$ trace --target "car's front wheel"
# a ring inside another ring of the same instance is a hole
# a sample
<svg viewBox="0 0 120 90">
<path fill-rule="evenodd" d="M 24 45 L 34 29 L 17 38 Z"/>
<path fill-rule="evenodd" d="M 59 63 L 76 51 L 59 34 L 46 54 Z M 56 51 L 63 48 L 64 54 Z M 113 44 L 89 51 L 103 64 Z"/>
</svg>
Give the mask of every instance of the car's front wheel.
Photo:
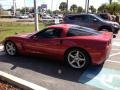
<svg viewBox="0 0 120 90">
<path fill-rule="evenodd" d="M 11 56 L 15 56 L 17 54 L 17 50 L 16 46 L 13 42 L 9 41 L 7 41 L 4 46 L 5 48 L 6 53 Z"/>
<path fill-rule="evenodd" d="M 66 53 L 65 58 L 66 62 L 72 67 L 78 69 L 85 69 L 88 65 L 90 60 L 88 55 L 84 50 L 78 49 L 72 49 L 70 50 Z"/>
</svg>

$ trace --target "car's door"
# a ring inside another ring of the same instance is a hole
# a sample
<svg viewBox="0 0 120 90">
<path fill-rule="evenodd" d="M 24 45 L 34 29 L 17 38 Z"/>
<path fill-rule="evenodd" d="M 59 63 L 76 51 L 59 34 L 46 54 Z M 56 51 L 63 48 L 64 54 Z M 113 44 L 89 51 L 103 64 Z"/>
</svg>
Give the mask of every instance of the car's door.
<svg viewBox="0 0 120 90">
<path fill-rule="evenodd" d="M 100 22 L 101 24 L 100 20 L 93 16 L 89 15 L 89 26 L 88 27 L 92 28 L 97 30 L 101 25 Z"/>
<path fill-rule="evenodd" d="M 58 53 L 60 49 L 62 41 L 62 35 L 63 29 L 61 28 L 48 28 L 44 30 L 43 31 L 38 33 L 34 35 L 29 39 L 27 44 L 24 45 L 24 47 L 26 51 L 26 52 L 31 53 L 40 54 L 53 55 Z"/>
<path fill-rule="evenodd" d="M 78 15 L 76 18 L 77 25 L 84 26 L 84 27 L 88 27 L 89 25 L 89 19 L 87 15 Z"/>
</svg>

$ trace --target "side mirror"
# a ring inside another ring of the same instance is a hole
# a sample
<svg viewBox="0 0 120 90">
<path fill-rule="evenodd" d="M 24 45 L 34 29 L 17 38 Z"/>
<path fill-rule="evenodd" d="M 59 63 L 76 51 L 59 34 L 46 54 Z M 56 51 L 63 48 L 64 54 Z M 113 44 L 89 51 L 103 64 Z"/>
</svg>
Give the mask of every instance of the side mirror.
<svg viewBox="0 0 120 90">
<path fill-rule="evenodd" d="M 34 35 L 30 37 L 31 39 L 38 40 L 38 37 L 35 35 Z"/>
</svg>

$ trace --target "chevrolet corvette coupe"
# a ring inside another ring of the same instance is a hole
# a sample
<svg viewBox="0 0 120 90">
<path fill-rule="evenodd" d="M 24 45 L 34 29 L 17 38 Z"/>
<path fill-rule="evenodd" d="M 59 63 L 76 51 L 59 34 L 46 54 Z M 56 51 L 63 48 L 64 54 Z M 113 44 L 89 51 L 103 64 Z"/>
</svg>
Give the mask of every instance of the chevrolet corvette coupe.
<svg viewBox="0 0 120 90">
<path fill-rule="evenodd" d="M 110 32 L 99 32 L 95 30 L 88 28 L 75 25 L 67 24 L 60 24 L 56 25 L 52 25 L 38 32 L 34 33 L 27 34 L 21 35 L 12 36 L 8 37 L 4 40 L 4 46 L 5 50 L 8 55 L 13 56 L 19 53 L 19 54 L 28 55 L 38 55 L 47 57 L 52 58 L 56 60 L 63 60 L 70 66 L 77 69 L 81 69 L 86 68 L 89 64 L 98 65 L 102 64 L 106 60 L 109 55 L 111 48 L 112 33 Z"/>
</svg>

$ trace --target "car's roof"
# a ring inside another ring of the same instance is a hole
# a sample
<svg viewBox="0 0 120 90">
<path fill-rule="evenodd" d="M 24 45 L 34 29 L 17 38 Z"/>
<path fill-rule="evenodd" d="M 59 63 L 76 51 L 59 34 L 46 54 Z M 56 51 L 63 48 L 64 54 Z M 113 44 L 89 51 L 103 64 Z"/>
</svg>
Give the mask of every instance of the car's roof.
<svg viewBox="0 0 120 90">
<path fill-rule="evenodd" d="M 52 27 L 61 28 L 68 29 L 74 26 L 78 26 L 79 25 L 69 24 L 59 24 L 55 25 L 51 25 L 47 27 L 50 28 L 54 28 Z"/>
<path fill-rule="evenodd" d="M 90 28 L 84 27 L 78 25 L 72 24 L 58 24 L 56 25 L 52 25 L 47 27 L 50 28 L 60 28 L 64 29 L 65 33 L 66 32 L 71 28 L 72 29 L 77 29 L 83 31 L 87 32 L 85 33 L 90 33 L 99 34 L 99 32 L 95 30 Z"/>
<path fill-rule="evenodd" d="M 86 13 L 82 13 L 78 14 L 69 14 L 65 16 L 70 16 L 81 15 L 94 15 L 96 14 Z"/>
</svg>

